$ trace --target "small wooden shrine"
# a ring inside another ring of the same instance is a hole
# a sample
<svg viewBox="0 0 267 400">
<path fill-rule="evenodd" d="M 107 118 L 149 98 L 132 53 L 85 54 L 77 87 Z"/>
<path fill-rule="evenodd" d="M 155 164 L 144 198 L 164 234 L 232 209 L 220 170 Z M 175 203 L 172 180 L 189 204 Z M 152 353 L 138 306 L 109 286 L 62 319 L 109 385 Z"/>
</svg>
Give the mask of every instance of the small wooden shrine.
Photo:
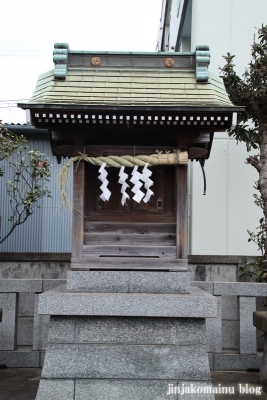
<svg viewBox="0 0 267 400">
<path fill-rule="evenodd" d="M 70 51 L 67 44 L 55 44 L 54 57 L 55 69 L 40 76 L 33 96 L 29 103 L 19 105 L 30 110 L 32 123 L 36 127 L 49 129 L 53 154 L 58 158 L 67 157 L 65 169 L 74 161 L 73 186 L 73 207 L 81 212 L 73 212 L 72 235 L 72 261 L 66 284 L 39 295 L 39 314 L 50 315 L 50 328 L 47 347 L 37 400 L 58 399 L 160 400 L 169 398 L 169 394 L 200 393 L 205 389 L 204 400 L 214 400 L 205 335 L 205 318 L 217 317 L 216 298 L 191 284 L 187 264 L 187 160 L 198 160 L 203 166 L 210 153 L 214 131 L 224 131 L 231 126 L 233 112 L 241 110 L 232 105 L 227 96 L 222 81 L 208 72 L 209 56 L 208 46 L 199 46 L 195 53 L 107 53 Z M 64 195 L 64 183 L 60 187 Z"/>
<path fill-rule="evenodd" d="M 56 43 L 54 51 L 55 69 L 40 76 L 34 93 L 30 102 L 19 106 L 30 110 L 32 123 L 35 127 L 49 129 L 52 149 L 57 159 L 85 154 L 91 157 L 123 156 L 127 154 L 135 165 L 135 156 L 158 154 L 158 165 L 151 166 L 153 184 L 150 188 L 153 193 L 148 202 L 133 200 L 132 185 L 130 181 L 132 168 L 126 167 L 124 172 L 128 174 L 128 200 L 123 204 L 117 168 L 108 168 L 108 185 L 111 195 L 108 201 L 102 201 L 101 194 L 98 167 L 82 161 L 75 167 L 74 180 L 74 206 L 82 214 L 73 213 L 72 258 L 72 268 L 106 268 L 176 269 L 186 267 L 187 251 L 187 159 L 200 161 L 202 167 L 210 153 L 214 132 L 224 131 L 231 126 L 233 112 L 238 110 L 228 99 L 221 79 L 208 72 L 210 54 L 208 46 L 198 46 L 195 53 L 126 53 L 70 51 L 68 44 Z M 170 165 L 168 155 L 176 153 L 177 165 Z M 179 152 L 184 155 L 179 161 Z M 161 157 L 167 155 L 164 163 Z"/>
</svg>

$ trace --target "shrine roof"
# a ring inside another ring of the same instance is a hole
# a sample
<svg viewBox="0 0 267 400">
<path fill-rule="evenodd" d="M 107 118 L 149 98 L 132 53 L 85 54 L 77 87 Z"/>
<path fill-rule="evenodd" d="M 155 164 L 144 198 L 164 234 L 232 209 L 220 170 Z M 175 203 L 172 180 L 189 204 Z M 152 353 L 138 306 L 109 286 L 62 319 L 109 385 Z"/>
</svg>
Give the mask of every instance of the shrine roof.
<svg viewBox="0 0 267 400">
<path fill-rule="evenodd" d="M 154 107 L 162 109 L 166 107 L 183 108 L 206 108 L 227 109 L 233 111 L 239 111 L 238 107 L 234 107 L 230 101 L 224 87 L 222 80 L 208 71 L 209 53 L 207 46 L 198 46 L 196 53 L 132 53 L 84 52 L 70 51 L 67 44 L 56 44 L 54 52 L 55 69 L 40 75 L 30 102 L 18 105 L 23 108 L 80 108 L 103 107 L 107 108 L 115 106 L 119 108 L 125 107 L 130 108 Z"/>
</svg>

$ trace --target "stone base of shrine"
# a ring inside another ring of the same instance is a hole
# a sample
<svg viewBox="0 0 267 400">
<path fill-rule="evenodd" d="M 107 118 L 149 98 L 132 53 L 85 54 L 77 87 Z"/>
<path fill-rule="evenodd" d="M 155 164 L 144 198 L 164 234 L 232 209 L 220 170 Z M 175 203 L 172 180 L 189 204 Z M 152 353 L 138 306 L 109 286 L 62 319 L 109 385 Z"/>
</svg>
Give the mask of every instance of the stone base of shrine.
<svg viewBox="0 0 267 400">
<path fill-rule="evenodd" d="M 185 399 L 202 398 L 208 400 L 213 399 L 208 356 L 206 349 L 205 318 L 216 316 L 216 298 L 198 288 L 191 288 L 191 293 L 153 293 L 69 292 L 62 286 L 40 295 L 39 306 L 39 314 L 51 314 L 48 342 L 40 384 L 36 400 L 64 399 L 85 400 L 89 399 L 130 400 L 161 400 L 166 398 Z M 168 273 L 163 273 L 162 278 L 170 279 Z M 98 277 L 105 276 L 104 270 Z"/>
</svg>

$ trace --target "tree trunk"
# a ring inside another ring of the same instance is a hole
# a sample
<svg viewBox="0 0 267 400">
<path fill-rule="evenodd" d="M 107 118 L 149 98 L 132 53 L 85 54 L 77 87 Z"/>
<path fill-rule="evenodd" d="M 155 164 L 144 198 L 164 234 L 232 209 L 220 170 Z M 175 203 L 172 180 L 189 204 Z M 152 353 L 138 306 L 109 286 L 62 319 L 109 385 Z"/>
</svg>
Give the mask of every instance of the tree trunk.
<svg viewBox="0 0 267 400">
<path fill-rule="evenodd" d="M 259 146 L 260 150 L 260 157 L 258 166 L 256 167 L 259 172 L 259 187 L 263 203 L 264 222 L 265 230 L 267 234 L 267 119 L 259 120 L 259 134 L 260 142 Z M 264 259 L 267 259 L 267 242 L 266 240 L 264 255 Z"/>
</svg>

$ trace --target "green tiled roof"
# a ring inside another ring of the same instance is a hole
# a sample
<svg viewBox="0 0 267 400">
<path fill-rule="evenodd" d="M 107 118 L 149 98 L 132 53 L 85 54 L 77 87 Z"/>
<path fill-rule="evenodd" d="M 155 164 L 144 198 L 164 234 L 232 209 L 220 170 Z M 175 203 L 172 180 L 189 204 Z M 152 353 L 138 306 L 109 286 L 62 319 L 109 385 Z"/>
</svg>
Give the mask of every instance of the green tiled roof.
<svg viewBox="0 0 267 400">
<path fill-rule="evenodd" d="M 51 105 L 116 106 L 154 106 L 159 107 L 163 106 L 178 107 L 233 107 L 228 97 L 221 79 L 210 73 L 208 83 L 196 83 L 195 70 L 191 69 L 148 68 L 144 69 L 140 68 L 110 68 L 106 67 L 96 68 L 78 68 L 69 66 L 65 80 L 54 79 L 54 70 L 42 74 L 39 78 L 33 96 L 27 105 Z"/>
</svg>

